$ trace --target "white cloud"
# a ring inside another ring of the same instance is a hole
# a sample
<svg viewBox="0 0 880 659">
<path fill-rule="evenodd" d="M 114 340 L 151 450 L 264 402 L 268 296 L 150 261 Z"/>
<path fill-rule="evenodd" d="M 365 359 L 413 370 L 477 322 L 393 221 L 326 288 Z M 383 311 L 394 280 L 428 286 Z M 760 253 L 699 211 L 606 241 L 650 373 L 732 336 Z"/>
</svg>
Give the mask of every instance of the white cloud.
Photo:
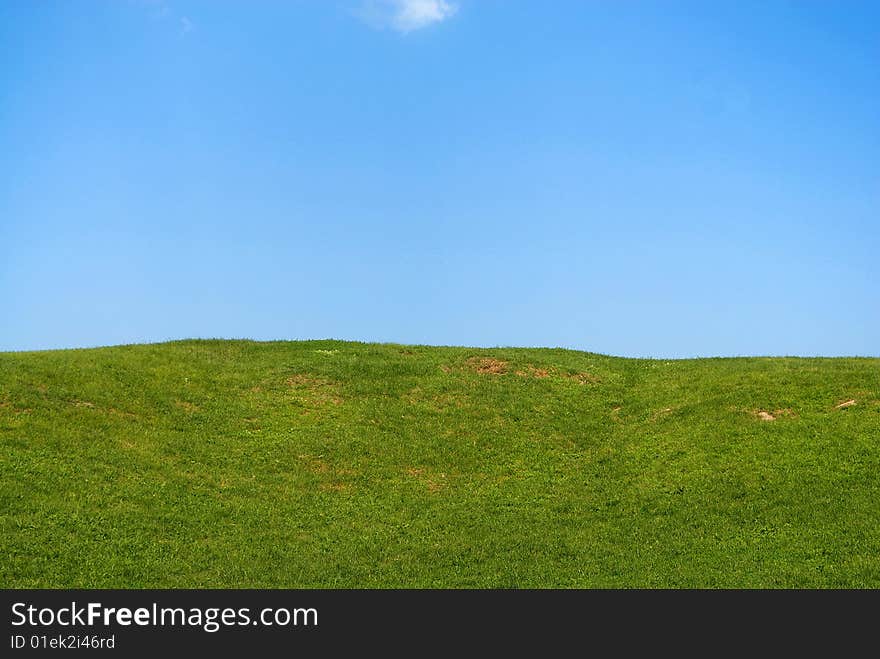
<svg viewBox="0 0 880 659">
<path fill-rule="evenodd" d="M 376 28 L 390 27 L 402 33 L 406 33 L 423 28 L 434 23 L 440 22 L 454 15 L 458 6 L 445 0 L 365 0 L 359 15 Z"/>
<path fill-rule="evenodd" d="M 393 20 L 394 27 L 401 31 L 406 32 L 424 27 L 433 23 L 442 21 L 456 13 L 456 7 L 443 0 L 397 0 Z"/>
</svg>

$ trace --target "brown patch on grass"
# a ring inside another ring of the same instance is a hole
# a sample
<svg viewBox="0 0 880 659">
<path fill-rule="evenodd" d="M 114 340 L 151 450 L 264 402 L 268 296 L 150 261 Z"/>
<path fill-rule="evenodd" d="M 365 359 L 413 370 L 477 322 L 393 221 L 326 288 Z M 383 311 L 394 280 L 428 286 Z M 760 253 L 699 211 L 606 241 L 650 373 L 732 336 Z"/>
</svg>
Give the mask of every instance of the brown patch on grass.
<svg viewBox="0 0 880 659">
<path fill-rule="evenodd" d="M 353 485 L 344 481 L 342 477 L 349 477 L 354 476 L 358 473 L 351 469 L 336 469 L 325 460 L 322 455 L 315 456 L 308 454 L 302 454 L 297 457 L 303 462 L 307 470 L 312 474 L 319 477 L 321 481 L 318 485 L 319 490 L 330 492 L 345 492 L 353 489 Z"/>
<path fill-rule="evenodd" d="M 516 371 L 516 375 L 520 377 L 529 377 L 541 379 L 550 376 L 548 369 L 538 368 L 530 364 L 527 368 L 528 369 Z"/>
<path fill-rule="evenodd" d="M 735 407 L 728 407 L 729 410 L 740 413 L 746 413 L 759 420 L 768 422 L 778 420 L 781 418 L 797 418 L 797 412 L 791 408 L 783 408 L 771 410 L 753 409 L 746 409 Z"/>
<path fill-rule="evenodd" d="M 11 414 L 16 415 L 29 414 L 33 412 L 33 408 L 27 407 L 18 407 L 10 401 L 6 400 L 0 402 L 0 410 L 5 414 Z"/>
<path fill-rule="evenodd" d="M 321 456 L 299 455 L 298 457 L 305 462 L 307 469 L 312 473 L 318 475 L 330 473 L 330 467 L 328 463 L 321 458 Z"/>
<path fill-rule="evenodd" d="M 666 407 L 654 412 L 650 417 L 650 422 L 655 422 L 664 417 L 674 412 L 674 408 L 670 407 Z"/>
<path fill-rule="evenodd" d="M 429 492 L 436 493 L 444 489 L 446 485 L 446 473 L 433 474 L 429 473 L 423 468 L 416 468 L 410 467 L 405 470 L 407 475 L 420 481 L 425 484 Z"/>
<path fill-rule="evenodd" d="M 78 400 L 73 403 L 75 407 L 95 408 L 95 404 L 91 402 Z"/>
<path fill-rule="evenodd" d="M 446 365 L 440 365 L 439 367 L 442 372 L 446 373 L 450 373 L 452 370 L 452 368 Z"/>
<path fill-rule="evenodd" d="M 323 455 L 315 456 L 307 454 L 302 454 L 297 457 L 302 461 L 309 472 L 317 476 L 328 477 L 328 482 L 342 482 L 342 477 L 352 477 L 357 476 L 358 471 L 348 468 L 336 468 L 323 459 Z"/>
<path fill-rule="evenodd" d="M 347 492 L 352 490 L 352 485 L 347 483 L 339 482 L 333 482 L 329 483 L 322 483 L 319 485 L 319 489 L 326 492 Z"/>
<path fill-rule="evenodd" d="M 507 362 L 499 359 L 491 358 L 472 357 L 466 361 L 466 365 L 472 370 L 480 374 L 485 374 L 500 375 L 506 373 Z"/>
<path fill-rule="evenodd" d="M 174 404 L 177 407 L 182 409 L 188 413 L 193 414 L 202 410 L 196 405 L 190 402 L 177 400 Z"/>
<path fill-rule="evenodd" d="M 306 387 L 311 388 L 329 385 L 329 381 L 323 378 L 302 373 L 290 376 L 285 380 L 286 384 L 291 387 Z"/>
<path fill-rule="evenodd" d="M 445 483 L 439 482 L 433 481 L 435 480 L 428 479 L 427 484 L 429 491 L 433 493 L 439 492 L 441 490 L 445 487 Z M 445 474 L 440 474 L 441 478 L 445 478 Z"/>
<path fill-rule="evenodd" d="M 344 402 L 338 394 L 338 385 L 330 379 L 305 373 L 299 373 L 289 377 L 284 381 L 294 392 L 298 401 L 312 410 L 325 407 L 329 404 L 340 405 Z"/>
<path fill-rule="evenodd" d="M 856 405 L 857 401 L 853 399 L 849 399 L 836 405 L 834 409 L 845 409 Z"/>
</svg>

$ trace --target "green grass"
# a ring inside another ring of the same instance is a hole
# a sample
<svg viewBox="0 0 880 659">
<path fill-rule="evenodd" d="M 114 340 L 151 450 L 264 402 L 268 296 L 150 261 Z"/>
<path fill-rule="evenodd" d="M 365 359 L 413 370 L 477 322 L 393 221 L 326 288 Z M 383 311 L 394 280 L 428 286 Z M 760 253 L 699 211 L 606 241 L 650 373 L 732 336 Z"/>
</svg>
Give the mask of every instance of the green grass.
<svg viewBox="0 0 880 659">
<path fill-rule="evenodd" d="M 0 354 L 0 579 L 6 588 L 235 588 L 714 587 L 880 588 L 880 358 L 743 358 L 664 361 L 624 359 L 558 349 L 471 349 L 334 342 L 182 341 L 84 350 Z"/>
</svg>

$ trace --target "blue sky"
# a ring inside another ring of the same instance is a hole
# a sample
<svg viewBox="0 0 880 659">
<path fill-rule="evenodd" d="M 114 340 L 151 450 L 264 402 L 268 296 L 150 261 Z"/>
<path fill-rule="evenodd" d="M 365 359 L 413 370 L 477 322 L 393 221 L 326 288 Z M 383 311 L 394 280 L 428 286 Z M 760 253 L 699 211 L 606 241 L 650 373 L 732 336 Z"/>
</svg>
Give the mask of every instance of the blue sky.
<svg viewBox="0 0 880 659">
<path fill-rule="evenodd" d="M 880 5 L 875 2 L 712 2 L 460 0 L 236 2 L 116 0 L 79 2 L 0 2 L 0 351 L 78 347 L 193 337 L 314 338 L 448 345 L 559 346 L 625 356 L 681 357 L 727 355 L 880 355 Z"/>
</svg>

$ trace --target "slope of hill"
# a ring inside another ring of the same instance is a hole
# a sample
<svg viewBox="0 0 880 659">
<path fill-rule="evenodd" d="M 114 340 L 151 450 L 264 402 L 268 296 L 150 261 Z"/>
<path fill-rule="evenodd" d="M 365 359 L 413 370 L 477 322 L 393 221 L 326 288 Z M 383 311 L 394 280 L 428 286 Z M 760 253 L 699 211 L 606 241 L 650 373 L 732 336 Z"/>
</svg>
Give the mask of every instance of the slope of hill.
<svg viewBox="0 0 880 659">
<path fill-rule="evenodd" d="M 472 349 L 335 342 L 184 341 L 84 350 L 0 354 L 0 573 L 4 587 L 209 587 L 457 587 L 880 587 L 880 358 L 743 358 L 668 361 L 624 359 L 558 349 Z"/>
</svg>

